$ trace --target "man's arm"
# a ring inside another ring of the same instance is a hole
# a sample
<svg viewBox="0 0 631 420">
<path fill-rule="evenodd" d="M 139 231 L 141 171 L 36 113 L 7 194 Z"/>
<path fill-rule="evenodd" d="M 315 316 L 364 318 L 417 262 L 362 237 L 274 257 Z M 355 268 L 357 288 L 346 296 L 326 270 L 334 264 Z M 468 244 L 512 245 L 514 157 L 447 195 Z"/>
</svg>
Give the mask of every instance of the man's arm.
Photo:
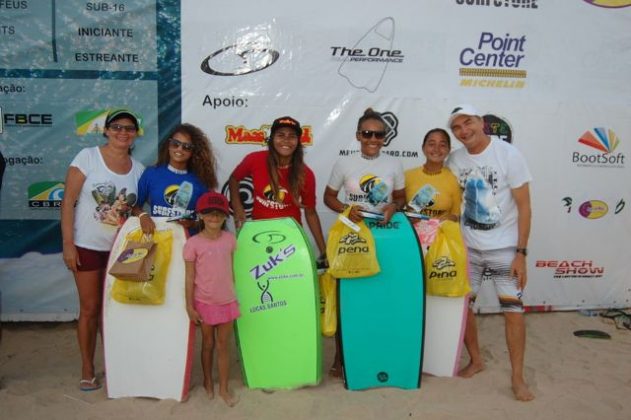
<svg viewBox="0 0 631 420">
<path fill-rule="evenodd" d="M 526 183 L 521 186 L 511 190 L 512 196 L 516 203 L 518 215 L 517 223 L 518 227 L 518 240 L 516 246 L 518 248 L 527 248 L 531 225 L 531 209 L 529 189 L 529 184 Z M 522 253 L 516 253 L 511 268 L 511 273 L 518 278 L 521 290 L 525 288 L 527 282 L 526 263 L 526 256 Z"/>
</svg>

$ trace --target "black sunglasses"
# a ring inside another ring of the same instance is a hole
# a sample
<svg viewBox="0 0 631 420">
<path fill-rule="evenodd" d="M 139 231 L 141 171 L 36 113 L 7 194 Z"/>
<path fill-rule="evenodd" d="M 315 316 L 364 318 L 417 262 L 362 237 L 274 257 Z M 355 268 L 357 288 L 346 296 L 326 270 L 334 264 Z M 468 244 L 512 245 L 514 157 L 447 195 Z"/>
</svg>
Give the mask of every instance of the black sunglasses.
<svg viewBox="0 0 631 420">
<path fill-rule="evenodd" d="M 363 139 L 369 139 L 374 136 L 376 139 L 380 140 L 385 138 L 387 132 L 383 131 L 363 130 L 358 132 Z"/>
<path fill-rule="evenodd" d="M 188 151 L 193 151 L 195 147 L 192 143 L 185 143 L 173 138 L 169 138 L 169 143 L 170 147 L 175 148 L 181 147 L 183 150 Z"/>
</svg>

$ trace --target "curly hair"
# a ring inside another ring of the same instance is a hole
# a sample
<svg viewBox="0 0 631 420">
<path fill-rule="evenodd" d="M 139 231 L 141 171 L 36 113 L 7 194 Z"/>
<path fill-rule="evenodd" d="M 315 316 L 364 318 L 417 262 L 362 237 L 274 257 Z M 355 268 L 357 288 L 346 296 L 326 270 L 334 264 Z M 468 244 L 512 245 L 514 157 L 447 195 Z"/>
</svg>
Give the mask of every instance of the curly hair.
<svg viewBox="0 0 631 420">
<path fill-rule="evenodd" d="M 209 138 L 206 135 L 201 129 L 194 125 L 187 123 L 177 125 L 160 144 L 158 154 L 158 159 L 156 165 L 166 165 L 170 162 L 169 147 L 169 139 L 173 136 L 178 133 L 186 135 L 190 138 L 193 145 L 193 150 L 190 158 L 187 163 L 187 169 L 197 176 L 204 185 L 209 189 L 216 190 L 218 186 L 218 181 L 216 173 L 216 161 Z"/>
<path fill-rule="evenodd" d="M 296 206 L 301 207 L 300 198 L 304 185 L 305 175 L 304 152 L 302 143 L 299 137 L 297 146 L 292 155 L 288 174 L 289 192 L 293 201 Z M 279 155 L 273 144 L 273 138 L 269 138 L 268 145 L 267 167 L 270 178 L 270 184 L 275 200 L 279 200 L 279 166 Z"/>
</svg>

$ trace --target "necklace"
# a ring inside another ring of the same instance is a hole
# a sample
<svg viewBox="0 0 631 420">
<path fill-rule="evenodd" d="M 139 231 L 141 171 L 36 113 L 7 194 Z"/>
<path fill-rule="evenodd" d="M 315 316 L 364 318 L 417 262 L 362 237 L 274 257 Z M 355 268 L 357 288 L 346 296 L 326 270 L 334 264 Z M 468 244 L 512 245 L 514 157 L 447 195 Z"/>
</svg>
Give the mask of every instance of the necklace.
<svg viewBox="0 0 631 420">
<path fill-rule="evenodd" d="M 430 176 L 434 176 L 439 174 L 441 173 L 443 168 L 441 167 L 440 169 L 433 171 L 426 169 L 425 165 L 423 165 L 422 170 L 423 173 Z"/>
<path fill-rule="evenodd" d="M 373 156 L 369 156 L 362 153 L 361 152 L 361 157 L 366 160 L 373 160 L 377 159 L 380 155 L 379 151 L 377 154 Z"/>
<path fill-rule="evenodd" d="M 168 170 L 176 174 L 183 175 L 183 174 L 187 174 L 187 169 L 178 169 L 168 164 Z"/>
</svg>

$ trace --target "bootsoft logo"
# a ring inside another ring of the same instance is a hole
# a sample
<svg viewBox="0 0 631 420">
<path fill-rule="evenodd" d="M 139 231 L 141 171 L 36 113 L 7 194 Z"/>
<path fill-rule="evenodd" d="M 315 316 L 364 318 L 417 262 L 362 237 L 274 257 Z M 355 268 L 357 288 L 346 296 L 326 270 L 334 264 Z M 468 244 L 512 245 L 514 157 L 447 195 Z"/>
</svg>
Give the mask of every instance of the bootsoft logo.
<svg viewBox="0 0 631 420">
<path fill-rule="evenodd" d="M 481 32 L 478 38 L 471 44 L 462 49 L 459 55 L 460 87 L 499 88 L 520 89 L 525 87 L 525 80 L 528 74 L 525 69 L 526 57 L 526 47 L 527 39 L 525 34 L 514 35 L 509 33 L 501 34 L 490 32 Z"/>
<path fill-rule="evenodd" d="M 272 125 L 267 124 L 259 126 L 259 128 L 248 128 L 243 125 L 233 126 L 235 125 L 229 125 L 225 126 L 225 143 L 230 144 L 247 144 L 266 145 L 267 140 L 269 137 L 269 131 Z M 313 145 L 313 133 L 311 125 L 302 125 L 302 135 L 300 139 L 301 143 L 305 146 L 309 146 Z"/>
<path fill-rule="evenodd" d="M 626 7 L 631 6 L 631 0 L 582 0 L 587 3 L 594 6 L 606 8 L 622 8 Z"/>
<path fill-rule="evenodd" d="M 46 208 L 60 208 L 64 193 L 64 183 L 57 181 L 43 181 L 45 182 L 40 182 L 29 185 L 28 190 L 28 202 L 29 208 L 35 208 L 39 209 Z"/>
<path fill-rule="evenodd" d="M 249 74 L 263 70 L 277 62 L 280 56 L 279 52 L 271 47 L 272 42 L 267 33 L 253 32 L 243 36 L 233 44 L 219 49 L 209 54 L 201 63 L 200 67 L 202 71 L 210 75 L 217 76 L 240 76 Z"/>
<path fill-rule="evenodd" d="M 612 129 L 608 129 L 603 127 L 597 127 L 590 131 L 587 131 L 578 139 L 578 143 L 584 145 L 589 152 L 575 151 L 572 152 L 572 162 L 579 167 L 623 168 L 625 156 L 622 152 L 614 153 L 620 144 L 620 140 Z"/>
</svg>

